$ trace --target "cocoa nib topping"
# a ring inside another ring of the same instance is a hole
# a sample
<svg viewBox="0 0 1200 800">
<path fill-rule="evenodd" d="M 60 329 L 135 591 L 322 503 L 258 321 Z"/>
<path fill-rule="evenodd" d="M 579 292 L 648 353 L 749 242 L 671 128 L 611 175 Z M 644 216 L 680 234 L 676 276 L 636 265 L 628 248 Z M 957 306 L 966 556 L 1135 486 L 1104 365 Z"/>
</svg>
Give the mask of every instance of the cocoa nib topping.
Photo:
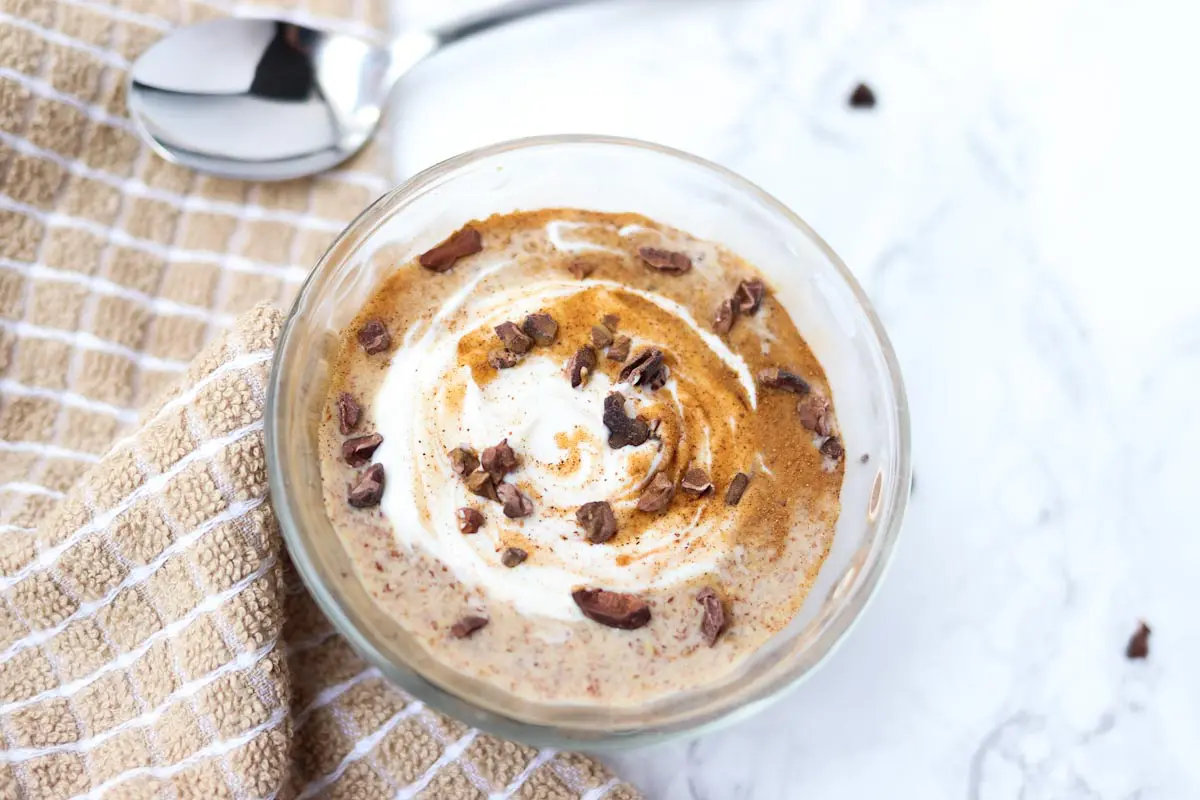
<svg viewBox="0 0 1200 800">
<path fill-rule="evenodd" d="M 704 495 L 712 490 L 713 486 L 707 474 L 703 469 L 696 467 L 691 467 L 685 473 L 681 481 L 680 486 L 683 491 L 688 494 L 697 497 Z"/>
<path fill-rule="evenodd" d="M 568 271 L 576 278 L 581 280 L 590 276 L 597 268 L 596 264 L 586 260 L 580 259 L 575 259 L 568 267 Z"/>
<path fill-rule="evenodd" d="M 572 594 L 572 598 L 585 616 L 598 623 L 610 627 L 627 630 L 632 630 L 644 627 L 651 619 L 651 608 L 640 598 L 634 595 L 599 589 L 577 589 Z"/>
<path fill-rule="evenodd" d="M 816 393 L 812 393 L 800 400 L 797 407 L 801 424 L 807 429 L 821 436 L 829 436 L 832 432 L 832 428 L 829 411 L 830 407 L 829 401 L 824 397 Z"/>
<path fill-rule="evenodd" d="M 514 547 L 508 547 L 502 553 L 501 558 L 501 562 L 505 567 L 512 568 L 517 566 L 525 561 L 528 556 L 527 552 L 520 548 Z"/>
<path fill-rule="evenodd" d="M 469 507 L 463 507 L 456 510 L 456 516 L 460 531 L 465 534 L 472 534 L 477 532 L 484 523 L 485 519 L 484 515 L 479 510 Z"/>
<path fill-rule="evenodd" d="M 494 481 L 498 484 L 508 472 L 516 469 L 518 463 L 515 453 L 504 438 L 499 444 L 485 449 L 481 460 L 482 468 L 491 475 Z"/>
<path fill-rule="evenodd" d="M 509 350 L 497 348 L 489 352 L 488 357 L 488 361 L 489 365 L 498 370 L 505 369 L 513 367 L 521 361 L 521 356 Z"/>
<path fill-rule="evenodd" d="M 595 501 L 584 504 L 576 512 L 576 520 L 585 531 L 590 542 L 599 544 L 609 541 L 616 533 L 618 528 L 616 519 L 610 504 L 605 501 Z"/>
<path fill-rule="evenodd" d="M 450 450 L 448 454 L 451 462 L 452 470 L 461 478 L 467 478 L 479 465 L 479 460 L 474 450 L 461 446 Z"/>
<path fill-rule="evenodd" d="M 497 335 L 509 351 L 519 354 L 525 354 L 533 347 L 533 339 L 524 333 L 516 324 L 510 321 L 505 321 L 494 328 Z"/>
<path fill-rule="evenodd" d="M 614 340 L 612 332 L 606 327 L 602 325 L 593 325 L 591 329 L 591 340 L 594 347 L 601 349 L 607 347 L 612 344 Z"/>
<path fill-rule="evenodd" d="M 631 338 L 625 335 L 616 335 L 612 344 L 608 347 L 607 354 L 607 359 L 618 362 L 623 362 L 628 358 L 631 346 Z"/>
<path fill-rule="evenodd" d="M 390 335 L 382 321 L 378 319 L 371 319 L 364 323 L 357 333 L 358 341 L 366 353 L 370 355 L 385 351 L 390 345 Z"/>
<path fill-rule="evenodd" d="M 638 510 L 645 512 L 655 513 L 660 512 L 668 507 L 675 493 L 675 484 L 671 477 L 662 472 L 658 472 L 644 489 L 637 503 Z"/>
<path fill-rule="evenodd" d="M 361 420 L 362 410 L 356 400 L 349 393 L 343 392 L 338 396 L 336 405 L 339 423 L 339 430 L 344 435 L 351 433 L 358 425 Z"/>
<path fill-rule="evenodd" d="M 737 472 L 731 480 L 726 492 L 725 499 L 726 504 L 735 506 L 738 505 L 746 490 L 749 482 L 749 478 L 745 473 Z"/>
<path fill-rule="evenodd" d="M 714 317 L 712 326 L 714 331 L 720 335 L 724 335 L 729 333 L 736 319 L 736 314 L 732 300 L 729 299 L 722 301 Z"/>
<path fill-rule="evenodd" d="M 1125 652 L 1126 658 L 1132 660 L 1147 659 L 1149 652 L 1149 638 L 1151 634 L 1151 628 L 1144 622 L 1140 622 L 1137 629 L 1128 641 Z"/>
<path fill-rule="evenodd" d="M 583 346 L 569 359 L 566 369 L 572 388 L 577 388 L 586 383 L 597 362 L 596 350 L 589 346 Z"/>
<path fill-rule="evenodd" d="M 505 516 L 509 518 L 519 518 L 529 516 L 533 510 L 532 501 L 513 484 L 503 483 L 496 486 L 497 499 L 502 503 Z"/>
<path fill-rule="evenodd" d="M 458 259 L 477 253 L 482 250 L 482 236 L 478 230 L 470 226 L 465 226 L 441 243 L 419 257 L 419 263 L 424 267 L 436 272 L 443 272 L 451 268 Z"/>
<path fill-rule="evenodd" d="M 762 370 L 758 374 L 758 381 L 764 386 L 803 395 L 810 392 L 810 385 L 797 374 L 785 368 L 773 367 Z"/>
<path fill-rule="evenodd" d="M 357 467 L 367 463 L 384 438 L 380 434 L 376 433 L 352 438 L 343 442 L 342 447 L 343 458 L 349 466 Z"/>
<path fill-rule="evenodd" d="M 466 477 L 466 483 L 468 490 L 477 495 L 494 501 L 498 499 L 497 489 L 494 481 L 490 474 L 481 468 L 477 468 Z"/>
<path fill-rule="evenodd" d="M 608 445 L 613 449 L 619 449 L 626 446 L 637 446 L 646 442 L 650 436 L 650 428 L 644 420 L 627 417 L 624 409 L 625 397 L 619 392 L 612 392 L 605 397 L 602 422 L 609 431 Z"/>
<path fill-rule="evenodd" d="M 660 271 L 672 274 L 682 274 L 690 270 L 692 266 L 692 260 L 684 253 L 649 247 L 643 247 L 639 249 L 640 258 L 649 266 Z"/>
<path fill-rule="evenodd" d="M 744 316 L 754 315 L 759 309 L 765 294 L 765 284 L 760 279 L 749 279 L 740 282 L 732 298 L 732 304 L 737 313 Z"/>
<path fill-rule="evenodd" d="M 487 618 L 478 616 L 465 616 L 451 626 L 450 633 L 454 638 L 461 639 L 469 637 L 487 625 L 489 621 Z"/>
<path fill-rule="evenodd" d="M 701 625 L 701 634 L 706 644 L 710 647 L 714 645 L 717 639 L 726 627 L 728 622 L 724 604 L 720 596 L 713 589 L 705 587 L 697 595 L 697 602 L 702 606 L 703 614 Z"/>
<path fill-rule="evenodd" d="M 527 315 L 522 325 L 523 330 L 538 346 L 548 346 L 554 343 L 558 330 L 558 324 L 549 314 L 542 312 Z"/>
<path fill-rule="evenodd" d="M 373 464 L 362 473 L 357 482 L 349 489 L 348 504 L 356 508 L 367 508 L 377 505 L 380 501 L 384 490 L 385 482 L 384 467 L 380 464 Z"/>
<path fill-rule="evenodd" d="M 664 362 L 664 355 L 662 351 L 656 348 L 647 348 L 642 350 L 627 364 L 623 367 L 619 375 L 619 381 L 624 382 L 628 381 L 632 385 L 642 385 L 651 390 L 656 390 L 662 387 L 669 377 L 669 369 Z"/>
<path fill-rule="evenodd" d="M 615 333 L 618 329 L 620 321 L 619 315 L 609 313 L 603 315 L 601 319 L 602 324 L 611 331 Z"/>
<path fill-rule="evenodd" d="M 824 455 L 836 461 L 841 459 L 844 454 L 844 447 L 839 439 L 835 436 L 831 436 L 824 441 L 820 447 L 820 452 Z"/>
</svg>

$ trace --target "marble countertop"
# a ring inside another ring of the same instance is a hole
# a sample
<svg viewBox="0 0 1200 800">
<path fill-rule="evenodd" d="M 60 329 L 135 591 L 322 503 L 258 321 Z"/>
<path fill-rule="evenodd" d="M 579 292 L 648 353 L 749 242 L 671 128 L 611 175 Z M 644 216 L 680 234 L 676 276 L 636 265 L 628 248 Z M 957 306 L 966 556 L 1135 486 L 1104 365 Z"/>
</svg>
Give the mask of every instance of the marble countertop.
<svg viewBox="0 0 1200 800">
<path fill-rule="evenodd" d="M 917 482 L 903 537 L 886 581 L 857 629 L 814 677 L 766 712 L 713 735 L 611 757 L 617 767 L 653 799 L 784 798 L 1200 798 L 1200 534 L 1194 519 L 1200 447 L 1200 267 L 1197 243 L 1200 124 L 1193 81 L 1200 72 L 1200 5 L 1186 0 L 693 0 L 602 3 L 526 23 L 464 44 L 421 66 L 403 84 L 392 135 L 402 176 L 470 147 L 523 135 L 559 132 L 613 133 L 658 141 L 706 156 L 751 178 L 798 211 L 831 243 L 862 282 L 890 331 L 906 376 L 912 409 Z M 399 0 L 399 22 L 425 22 L 466 9 L 468 2 Z M 1140 618 L 1153 627 L 1150 659 L 1131 663 L 1122 652 Z M 860 79 L 875 87 L 880 103 L 872 112 L 849 111 L 844 98 Z"/>
</svg>

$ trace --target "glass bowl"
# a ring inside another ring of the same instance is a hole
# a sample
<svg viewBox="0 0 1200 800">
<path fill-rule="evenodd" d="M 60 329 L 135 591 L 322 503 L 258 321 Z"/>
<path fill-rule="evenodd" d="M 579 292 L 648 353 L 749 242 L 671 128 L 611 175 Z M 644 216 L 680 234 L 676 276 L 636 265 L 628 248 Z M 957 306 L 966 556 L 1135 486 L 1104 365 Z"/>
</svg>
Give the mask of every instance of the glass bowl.
<svg viewBox="0 0 1200 800">
<path fill-rule="evenodd" d="M 638 141 L 596 136 L 551 136 L 502 143 L 453 158 L 427 169 L 383 196 L 356 218 L 323 256 L 303 286 L 283 330 L 270 381 L 267 405 L 266 444 L 272 501 L 292 559 L 323 611 L 356 649 L 398 686 L 435 708 L 480 729 L 536 745 L 597 747 L 651 741 L 697 730 L 753 712 L 802 680 L 831 652 L 863 610 L 881 578 L 900 529 L 910 486 L 910 435 L 906 398 L 895 356 L 875 312 L 843 263 L 801 219 L 759 188 L 728 170 L 682 152 Z M 452 671 L 433 660 L 400 625 L 377 608 L 360 583 L 323 507 L 317 433 L 340 329 L 348 324 L 383 276 L 435 244 L 469 220 L 501 212 L 570 206 L 610 212 L 633 211 L 729 248 L 760 268 L 823 366 L 833 394 L 847 455 L 840 516 L 832 548 L 808 597 L 795 619 L 725 678 L 634 708 L 533 703 Z"/>
</svg>

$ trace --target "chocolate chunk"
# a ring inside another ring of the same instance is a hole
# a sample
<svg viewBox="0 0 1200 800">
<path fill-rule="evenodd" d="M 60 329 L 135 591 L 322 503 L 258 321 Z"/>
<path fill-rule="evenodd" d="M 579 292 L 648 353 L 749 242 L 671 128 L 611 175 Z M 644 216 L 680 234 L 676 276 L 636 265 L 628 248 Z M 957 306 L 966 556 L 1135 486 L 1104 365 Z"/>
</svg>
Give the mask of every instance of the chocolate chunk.
<svg viewBox="0 0 1200 800">
<path fill-rule="evenodd" d="M 714 331 L 720 335 L 724 335 L 729 333 L 736 319 L 736 313 L 732 300 L 728 299 L 721 302 L 714 317 L 712 326 Z"/>
<path fill-rule="evenodd" d="M 829 401 L 824 397 L 816 393 L 812 393 L 800 400 L 797 407 L 801 424 L 807 429 L 821 436 L 828 436 L 833 432 L 829 413 L 830 407 Z"/>
<path fill-rule="evenodd" d="M 596 622 L 609 627 L 627 630 L 632 630 L 640 628 L 647 624 L 651 617 L 650 608 L 642 599 L 634 595 L 599 589 L 577 589 L 572 594 L 572 598 L 585 616 Z"/>
<path fill-rule="evenodd" d="M 605 397 L 602 421 L 609 431 L 608 445 L 613 449 L 619 449 L 626 446 L 638 446 L 649 440 L 650 432 L 648 424 L 643 420 L 626 416 L 624 408 L 625 396 L 619 392 L 612 392 Z"/>
<path fill-rule="evenodd" d="M 505 475 L 515 469 L 518 464 L 515 453 L 507 443 L 507 439 L 503 439 L 499 444 L 485 449 L 482 455 L 481 462 L 482 468 L 490 474 L 498 485 Z"/>
<path fill-rule="evenodd" d="M 749 478 L 745 473 L 737 472 L 731 480 L 726 492 L 725 499 L 726 504 L 734 506 L 738 505 L 746 490 L 749 482 Z"/>
<path fill-rule="evenodd" d="M 505 567 L 512 568 L 517 566 L 525 561 L 528 556 L 527 552 L 520 548 L 514 547 L 508 547 L 502 553 L 501 558 L 501 562 Z"/>
<path fill-rule="evenodd" d="M 771 367 L 758 372 L 758 381 L 764 386 L 803 395 L 807 394 L 811 391 L 809 384 L 797 374 L 789 370 L 777 367 Z"/>
<path fill-rule="evenodd" d="M 436 272 L 444 272 L 450 269 L 458 259 L 480 252 L 483 248 L 482 243 L 482 236 L 478 230 L 470 226 L 465 226 L 441 243 L 419 257 L 419 263 L 424 267 Z"/>
<path fill-rule="evenodd" d="M 681 481 L 680 486 L 683 491 L 693 496 L 698 497 L 707 493 L 714 488 L 707 474 L 703 469 L 696 467 L 691 467 L 685 473 Z"/>
<path fill-rule="evenodd" d="M 595 263 L 581 259 L 575 259 L 568 267 L 568 271 L 576 278 L 581 280 L 587 278 L 596 270 L 597 266 Z"/>
<path fill-rule="evenodd" d="M 864 83 L 859 83 L 853 90 L 848 99 L 849 106 L 856 109 L 870 109 L 875 107 L 876 103 L 876 97 L 872 89 Z"/>
<path fill-rule="evenodd" d="M 503 369 L 507 369 L 515 366 L 522 360 L 520 355 L 506 349 L 497 348 L 489 352 L 488 357 L 488 361 L 489 365 L 498 370 Z"/>
<path fill-rule="evenodd" d="M 353 431 L 361 421 L 362 409 L 354 398 L 349 393 L 343 392 L 338 396 L 336 405 L 339 423 L 339 429 L 342 434 L 346 435 Z"/>
<path fill-rule="evenodd" d="M 1152 631 L 1145 622 L 1140 622 L 1138 628 L 1128 641 L 1125 653 L 1127 659 L 1134 660 L 1147 659 L 1149 652 L 1149 638 Z"/>
<path fill-rule="evenodd" d="M 385 351 L 390 345 L 390 335 L 382 321 L 378 319 L 371 319 L 364 323 L 357 333 L 357 338 L 366 353 L 370 355 Z"/>
<path fill-rule="evenodd" d="M 465 534 L 472 534 L 477 532 L 480 527 L 484 524 L 485 518 L 482 512 L 476 509 L 469 507 L 463 507 L 456 510 L 456 516 L 460 531 Z"/>
<path fill-rule="evenodd" d="M 602 315 L 601 322 L 602 324 L 611 331 L 615 333 L 618 329 L 620 321 L 620 316 L 610 313 Z"/>
<path fill-rule="evenodd" d="M 728 622 L 724 604 L 718 594 L 712 589 L 706 587 L 698 593 L 697 600 L 703 609 L 703 616 L 701 624 L 701 634 L 706 644 L 710 647 L 714 645 L 718 637 L 724 630 Z"/>
<path fill-rule="evenodd" d="M 503 504 L 503 512 L 507 518 L 519 518 L 529 516 L 534 509 L 531 500 L 514 485 L 507 483 L 497 485 L 496 490 L 499 501 Z"/>
<path fill-rule="evenodd" d="M 384 490 L 385 482 L 384 468 L 382 464 L 373 464 L 362 473 L 357 482 L 350 489 L 348 497 L 348 504 L 356 508 L 367 508 L 377 505 L 380 501 Z"/>
<path fill-rule="evenodd" d="M 510 321 L 505 321 L 493 329 L 504 344 L 508 351 L 522 355 L 528 352 L 533 346 L 533 339 L 524 333 L 516 324 Z"/>
<path fill-rule="evenodd" d="M 662 351 L 656 348 L 645 348 L 636 355 L 633 360 L 624 366 L 619 375 L 619 381 L 623 382 L 627 381 L 632 385 L 644 385 L 652 391 L 662 387 L 669 377 L 669 370 L 664 361 L 664 355 Z"/>
<path fill-rule="evenodd" d="M 759 309 L 765 294 L 765 285 L 760 279 L 751 279 L 740 282 L 733 296 L 732 303 L 738 314 L 746 316 L 754 315 Z"/>
<path fill-rule="evenodd" d="M 495 483 L 491 475 L 483 469 L 479 468 L 466 477 L 466 483 L 468 490 L 477 495 L 493 501 L 499 500 Z"/>
<path fill-rule="evenodd" d="M 844 447 L 839 439 L 835 436 L 831 436 L 824 441 L 820 446 L 820 452 L 824 455 L 836 461 L 841 459 L 844 455 Z"/>
<path fill-rule="evenodd" d="M 595 501 L 584 504 L 576 512 L 576 520 L 586 532 L 588 540 L 595 544 L 600 544 L 608 541 L 615 535 L 618 529 L 616 518 L 609 503 L 605 501 Z"/>
<path fill-rule="evenodd" d="M 523 322 L 522 327 L 523 331 L 539 346 L 548 346 L 553 344 L 556 338 L 558 330 L 558 324 L 548 313 L 538 312 L 527 316 Z"/>
<path fill-rule="evenodd" d="M 613 334 L 608 328 L 602 325 L 593 325 L 591 329 L 591 341 L 595 348 L 600 349 L 607 347 L 613 343 Z"/>
<path fill-rule="evenodd" d="M 352 438 L 343 442 L 342 447 L 343 458 L 349 466 L 357 467 L 367 463 L 377 448 L 383 442 L 383 438 L 380 434 L 376 433 Z"/>
<path fill-rule="evenodd" d="M 657 472 L 650 482 L 643 490 L 637 504 L 638 511 L 657 513 L 668 507 L 675 493 L 675 484 L 671 477 L 663 472 Z"/>
<path fill-rule="evenodd" d="M 583 346 L 569 359 L 566 369 L 572 388 L 577 388 L 586 383 L 597 362 L 597 358 L 595 350 L 589 346 Z"/>
<path fill-rule="evenodd" d="M 639 249 L 640 258 L 649 266 L 660 271 L 673 274 L 683 274 L 692 268 L 692 261 L 686 254 L 658 248 L 644 247 Z"/>
<path fill-rule="evenodd" d="M 478 616 L 465 616 L 453 625 L 450 630 L 451 634 L 454 638 L 461 639 L 469 637 L 479 630 L 487 625 L 489 621 L 487 618 Z"/>
<path fill-rule="evenodd" d="M 448 453 L 454 473 L 461 478 L 467 478 L 479 465 L 479 460 L 475 452 L 471 449 L 466 447 L 461 446 L 453 449 Z"/>
<path fill-rule="evenodd" d="M 619 362 L 623 362 L 628 358 L 631 346 L 631 341 L 630 337 L 623 335 L 617 335 L 607 350 L 607 358 L 613 361 Z"/>
</svg>

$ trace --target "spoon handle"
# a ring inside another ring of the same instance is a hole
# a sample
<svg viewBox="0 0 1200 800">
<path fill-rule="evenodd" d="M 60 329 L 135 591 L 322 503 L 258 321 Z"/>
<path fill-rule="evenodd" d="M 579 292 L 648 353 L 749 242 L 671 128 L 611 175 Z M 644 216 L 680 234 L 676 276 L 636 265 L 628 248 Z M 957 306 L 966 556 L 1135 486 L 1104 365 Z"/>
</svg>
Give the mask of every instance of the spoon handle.
<svg viewBox="0 0 1200 800">
<path fill-rule="evenodd" d="M 523 18 L 543 12 L 582 4 L 592 0 L 510 0 L 496 7 L 485 10 L 440 27 L 433 32 L 439 47 L 452 44 L 462 39 Z"/>
</svg>

